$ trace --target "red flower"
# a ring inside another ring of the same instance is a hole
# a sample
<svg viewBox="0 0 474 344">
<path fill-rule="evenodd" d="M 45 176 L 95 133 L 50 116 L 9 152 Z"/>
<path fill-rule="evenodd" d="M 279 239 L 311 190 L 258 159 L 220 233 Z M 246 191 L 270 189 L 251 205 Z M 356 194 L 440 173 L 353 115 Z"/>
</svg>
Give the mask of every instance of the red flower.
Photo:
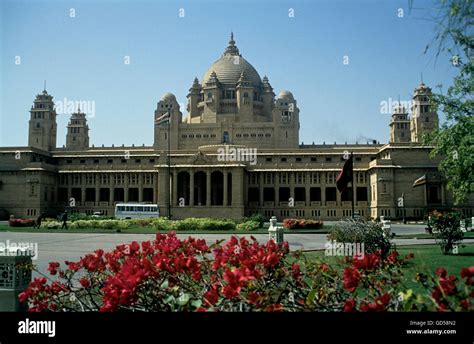
<svg viewBox="0 0 474 344">
<path fill-rule="evenodd" d="M 352 263 L 355 268 L 363 270 L 370 271 L 375 270 L 375 268 L 379 265 L 380 261 L 380 257 L 379 255 L 375 253 L 370 253 L 372 254 L 366 254 L 363 259 L 354 259 Z"/>
<path fill-rule="evenodd" d="M 292 266 L 292 275 L 295 280 L 300 280 L 301 276 L 300 264 L 296 263 L 293 263 Z"/>
<path fill-rule="evenodd" d="M 440 267 L 436 269 L 435 273 L 440 277 L 445 278 L 447 274 L 447 271 L 443 268 Z"/>
<path fill-rule="evenodd" d="M 204 294 L 204 298 L 207 303 L 212 306 L 213 305 L 217 302 L 219 297 L 218 288 L 216 285 L 214 285 Z"/>
<path fill-rule="evenodd" d="M 356 289 L 358 285 L 360 278 L 360 274 L 358 270 L 354 268 L 350 267 L 349 267 L 344 270 L 343 275 L 343 288 L 349 291 L 350 292 L 354 292 Z"/>
<path fill-rule="evenodd" d="M 280 304 L 274 304 L 267 306 L 265 309 L 266 312 L 281 312 L 283 310 L 283 306 Z"/>
<path fill-rule="evenodd" d="M 58 269 L 60 265 L 58 262 L 50 262 L 49 265 L 48 269 L 47 269 L 50 273 L 52 275 L 56 275 L 58 271 Z"/>
<path fill-rule="evenodd" d="M 461 278 L 470 277 L 474 277 L 474 266 L 472 266 L 468 268 L 462 268 L 461 271 Z"/>
<path fill-rule="evenodd" d="M 345 301 L 345 303 L 343 309 L 344 312 L 352 312 L 356 310 L 356 301 L 354 299 L 350 298 Z"/>
<path fill-rule="evenodd" d="M 360 308 L 362 311 L 373 312 L 377 312 L 386 311 L 391 298 L 389 294 L 386 292 L 383 296 L 379 297 L 376 298 L 374 302 L 368 304 L 365 302 L 361 304 Z"/>
<path fill-rule="evenodd" d="M 80 283 L 82 287 L 87 288 L 90 286 L 90 280 L 88 278 L 84 277 L 80 279 Z"/>
</svg>

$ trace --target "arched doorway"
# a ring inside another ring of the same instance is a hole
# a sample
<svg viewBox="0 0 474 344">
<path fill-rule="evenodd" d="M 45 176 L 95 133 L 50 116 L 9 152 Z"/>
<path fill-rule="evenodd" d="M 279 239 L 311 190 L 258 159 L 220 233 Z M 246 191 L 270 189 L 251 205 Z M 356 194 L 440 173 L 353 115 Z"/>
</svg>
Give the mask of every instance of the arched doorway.
<svg viewBox="0 0 474 344">
<path fill-rule="evenodd" d="M 206 200 L 207 180 L 206 173 L 201 171 L 200 172 L 196 172 L 194 175 L 194 205 L 197 206 L 205 206 L 206 204 Z"/>
<path fill-rule="evenodd" d="M 215 171 L 211 173 L 211 205 L 223 205 L 223 194 L 224 176 L 222 172 L 218 171 Z"/>
<path fill-rule="evenodd" d="M 180 206 L 185 205 L 189 205 L 190 185 L 190 175 L 187 171 L 183 171 L 178 173 L 177 180 L 177 205 Z M 184 204 L 181 202 L 184 201 Z"/>
</svg>

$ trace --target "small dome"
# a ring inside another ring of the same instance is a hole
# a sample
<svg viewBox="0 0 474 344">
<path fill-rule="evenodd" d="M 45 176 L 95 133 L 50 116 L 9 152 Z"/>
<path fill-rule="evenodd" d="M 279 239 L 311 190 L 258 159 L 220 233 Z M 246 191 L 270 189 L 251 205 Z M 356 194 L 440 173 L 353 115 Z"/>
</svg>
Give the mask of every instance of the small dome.
<svg viewBox="0 0 474 344">
<path fill-rule="evenodd" d="M 290 91 L 284 90 L 279 93 L 278 98 L 285 98 L 294 99 L 293 95 Z"/>
<path fill-rule="evenodd" d="M 161 98 L 162 101 L 176 101 L 176 96 L 171 93 L 168 92 L 164 94 Z"/>
</svg>

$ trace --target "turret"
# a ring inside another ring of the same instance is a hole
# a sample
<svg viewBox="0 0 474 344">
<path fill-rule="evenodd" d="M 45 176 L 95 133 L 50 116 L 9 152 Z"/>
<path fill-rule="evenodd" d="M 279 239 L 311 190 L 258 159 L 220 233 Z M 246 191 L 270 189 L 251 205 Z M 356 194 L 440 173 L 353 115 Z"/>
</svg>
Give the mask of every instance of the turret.
<svg viewBox="0 0 474 344">
<path fill-rule="evenodd" d="M 412 106 L 411 131 L 411 142 L 422 142 L 424 135 L 438 128 L 438 116 L 436 111 L 431 108 L 430 99 L 432 95 L 431 88 L 428 87 L 422 82 L 414 91 Z"/>
<path fill-rule="evenodd" d="M 56 113 L 54 106 L 53 97 L 47 93 L 45 88 L 42 93 L 37 95 L 33 105 L 30 111 L 28 146 L 50 151 L 56 148 L 56 140 L 57 132 Z"/>
<path fill-rule="evenodd" d="M 67 128 L 66 143 L 66 149 L 71 150 L 84 150 L 89 148 L 89 128 L 87 123 L 86 114 L 81 112 L 79 108 L 78 111 L 72 114 L 70 118 Z"/>
</svg>

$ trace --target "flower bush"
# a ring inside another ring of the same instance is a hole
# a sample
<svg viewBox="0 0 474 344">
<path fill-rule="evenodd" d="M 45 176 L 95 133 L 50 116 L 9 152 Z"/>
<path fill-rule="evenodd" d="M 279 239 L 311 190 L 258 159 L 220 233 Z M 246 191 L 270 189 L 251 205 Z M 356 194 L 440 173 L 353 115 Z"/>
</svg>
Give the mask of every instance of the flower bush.
<svg viewBox="0 0 474 344">
<path fill-rule="evenodd" d="M 254 239 L 232 237 L 227 243 L 216 243 L 209 246 L 205 241 L 192 238 L 181 240 L 173 233 L 157 234 L 155 241 L 120 245 L 108 253 L 99 249 L 75 262 L 65 262 L 64 268 L 57 262 L 50 263 L 48 271 L 55 279 L 35 278 L 26 290 L 19 295 L 20 302 L 28 302 L 30 311 L 268 311 L 371 311 L 406 310 L 431 309 L 441 310 L 439 305 L 448 302 L 444 298 L 449 297 L 449 306 L 442 310 L 472 310 L 474 267 L 463 270 L 463 280 L 454 290 L 450 283 L 454 283 L 445 273 L 438 273 L 433 280 L 440 284 L 439 295 L 416 296 L 414 305 L 412 296 L 401 297 L 408 293 L 404 287 L 401 267 L 408 258 L 401 258 L 395 251 L 384 257 L 379 252 L 366 254 L 363 260 L 347 258 L 341 267 L 334 267 L 319 261 L 308 261 L 302 256 L 289 254 L 288 244 L 278 245 L 271 241 L 261 245 Z"/>
<path fill-rule="evenodd" d="M 34 226 L 36 222 L 35 220 L 31 219 L 20 219 L 14 218 L 9 220 L 9 226 L 14 227 L 27 227 Z"/>
<path fill-rule="evenodd" d="M 323 227 L 323 223 L 324 222 L 315 220 L 297 219 L 284 219 L 283 222 L 283 227 L 286 229 L 319 229 Z"/>
<path fill-rule="evenodd" d="M 442 250 L 443 254 L 447 254 L 451 253 L 455 245 L 459 244 L 463 238 L 463 233 L 460 227 L 460 221 L 461 217 L 459 213 L 449 212 L 445 213 L 434 211 L 431 218 L 431 222 L 433 226 L 433 234 L 435 237 L 436 241 Z"/>
<path fill-rule="evenodd" d="M 383 256 L 387 255 L 390 251 L 391 247 L 390 237 L 391 237 L 390 231 L 383 229 L 381 223 L 371 222 L 366 222 L 349 219 L 347 220 L 337 222 L 328 235 L 328 239 L 334 241 L 344 243 L 364 243 L 365 252 L 373 253 L 374 252 L 380 251 Z"/>
</svg>

